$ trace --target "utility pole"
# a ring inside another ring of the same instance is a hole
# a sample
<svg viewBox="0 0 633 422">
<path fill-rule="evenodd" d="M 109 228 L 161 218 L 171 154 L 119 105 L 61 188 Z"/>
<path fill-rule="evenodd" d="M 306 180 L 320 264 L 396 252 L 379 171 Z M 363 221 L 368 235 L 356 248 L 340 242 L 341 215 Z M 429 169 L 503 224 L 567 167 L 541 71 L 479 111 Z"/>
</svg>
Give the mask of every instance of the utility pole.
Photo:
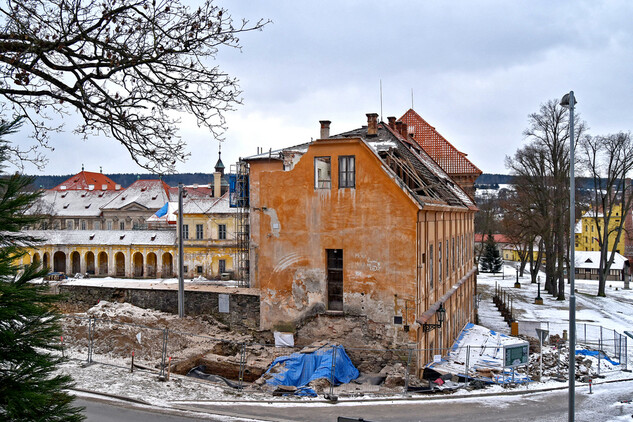
<svg viewBox="0 0 633 422">
<path fill-rule="evenodd" d="M 180 318 L 183 318 L 185 313 L 184 310 L 184 256 L 183 233 L 183 197 L 184 187 L 182 183 L 178 183 L 178 263 L 179 267 L 178 274 L 178 314 Z"/>
</svg>

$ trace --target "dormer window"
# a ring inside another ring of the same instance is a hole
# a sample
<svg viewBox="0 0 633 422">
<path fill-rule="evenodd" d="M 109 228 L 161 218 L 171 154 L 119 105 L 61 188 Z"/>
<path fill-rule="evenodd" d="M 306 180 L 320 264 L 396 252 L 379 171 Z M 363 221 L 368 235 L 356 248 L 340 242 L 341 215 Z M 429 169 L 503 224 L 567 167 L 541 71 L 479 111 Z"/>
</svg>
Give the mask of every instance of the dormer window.
<svg viewBox="0 0 633 422">
<path fill-rule="evenodd" d="M 152 196 L 152 200 L 156 200 L 158 196 L 159 195 L 154 195 L 156 196 Z"/>
<path fill-rule="evenodd" d="M 69 203 L 65 204 L 64 203 L 63 208 L 66 209 L 69 207 Z"/>
</svg>

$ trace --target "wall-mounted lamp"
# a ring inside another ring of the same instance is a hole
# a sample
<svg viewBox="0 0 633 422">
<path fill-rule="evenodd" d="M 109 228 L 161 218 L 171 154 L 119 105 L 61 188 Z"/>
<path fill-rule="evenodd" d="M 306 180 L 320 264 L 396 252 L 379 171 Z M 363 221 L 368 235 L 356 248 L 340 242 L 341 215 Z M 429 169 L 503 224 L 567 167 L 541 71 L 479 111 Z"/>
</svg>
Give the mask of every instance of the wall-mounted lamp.
<svg viewBox="0 0 633 422">
<path fill-rule="evenodd" d="M 441 328 L 443 321 L 444 323 L 446 310 L 443 308 L 443 304 L 441 302 L 440 305 L 436 312 L 436 316 L 438 323 L 436 324 L 430 324 L 424 323 L 422 327 L 423 328 L 423 332 L 428 332 L 434 329 Z"/>
</svg>

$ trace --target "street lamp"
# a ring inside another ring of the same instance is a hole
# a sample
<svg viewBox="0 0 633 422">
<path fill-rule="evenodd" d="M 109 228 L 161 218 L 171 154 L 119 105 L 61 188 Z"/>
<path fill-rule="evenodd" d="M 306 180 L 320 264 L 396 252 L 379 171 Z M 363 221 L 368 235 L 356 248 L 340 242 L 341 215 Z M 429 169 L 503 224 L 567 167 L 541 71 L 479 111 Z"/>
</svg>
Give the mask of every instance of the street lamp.
<svg viewBox="0 0 633 422">
<path fill-rule="evenodd" d="M 436 316 L 438 323 L 436 324 L 430 324 L 424 323 L 423 326 L 423 332 L 428 332 L 434 329 L 441 328 L 442 324 L 443 323 L 445 319 L 445 315 L 446 311 L 441 302 L 436 312 Z"/>
<path fill-rule="evenodd" d="M 574 195 L 575 191 L 574 168 L 574 107 L 576 103 L 573 90 L 561 97 L 560 106 L 568 108 L 570 112 L 569 123 L 570 157 L 570 240 L 569 249 L 570 271 L 569 277 L 570 287 L 569 312 L 569 389 L 568 418 L 569 422 L 573 422 L 575 418 L 575 353 L 576 331 L 576 322 L 575 271 L 575 200 Z"/>
</svg>

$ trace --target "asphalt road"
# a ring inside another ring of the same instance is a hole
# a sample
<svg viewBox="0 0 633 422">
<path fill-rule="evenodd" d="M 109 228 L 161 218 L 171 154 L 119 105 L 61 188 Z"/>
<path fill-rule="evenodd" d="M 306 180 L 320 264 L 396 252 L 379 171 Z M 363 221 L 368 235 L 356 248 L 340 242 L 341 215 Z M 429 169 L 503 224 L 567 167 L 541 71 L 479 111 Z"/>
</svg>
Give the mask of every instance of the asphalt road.
<svg viewBox="0 0 633 422">
<path fill-rule="evenodd" d="M 87 421 L 100 422 L 121 421 L 142 422 L 173 422 L 201 420 L 232 420 L 334 422 L 341 416 L 356 420 L 361 418 L 368 422 L 417 421 L 485 422 L 518 421 L 558 422 L 567 420 L 568 398 L 566 389 L 522 395 L 504 395 L 489 397 L 388 402 L 344 403 L 335 404 L 290 402 L 280 403 L 235 403 L 231 404 L 203 403 L 180 405 L 181 409 L 208 412 L 209 419 L 205 419 L 201 413 L 192 414 L 165 414 L 164 408 L 150 411 L 129 406 L 121 407 L 121 403 L 111 404 L 78 398 L 77 405 L 86 406 Z M 633 399 L 633 381 L 593 386 L 593 394 L 589 395 L 586 386 L 577 387 L 576 404 L 576 422 L 633 421 L 633 403 L 626 402 Z M 232 414 L 236 419 L 227 417 Z"/>
</svg>

